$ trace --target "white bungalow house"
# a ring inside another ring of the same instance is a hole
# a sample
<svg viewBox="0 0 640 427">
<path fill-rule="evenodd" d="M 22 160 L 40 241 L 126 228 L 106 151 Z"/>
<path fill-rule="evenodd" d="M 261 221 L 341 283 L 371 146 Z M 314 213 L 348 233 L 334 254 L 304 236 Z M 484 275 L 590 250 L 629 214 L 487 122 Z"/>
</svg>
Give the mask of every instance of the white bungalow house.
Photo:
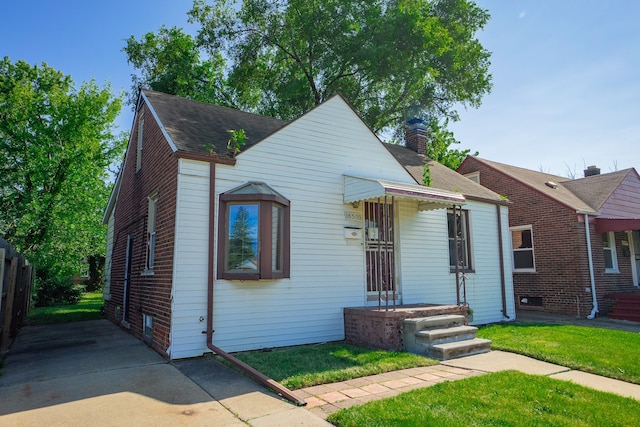
<svg viewBox="0 0 640 427">
<path fill-rule="evenodd" d="M 382 144 L 342 97 L 337 95 L 295 120 L 287 122 L 151 91 L 141 90 L 128 149 L 104 218 L 108 231 L 105 295 L 105 310 L 108 318 L 128 329 L 170 360 L 198 356 L 217 348 L 229 352 L 331 341 L 353 337 L 354 329 L 346 333 L 349 308 L 388 313 L 417 312 L 426 307 L 466 312 L 466 303 L 474 309 L 473 323 L 486 324 L 515 318 L 509 245 L 508 206 L 499 196 L 408 148 Z M 239 153 L 227 150 L 232 131 L 247 138 Z M 433 186 L 420 185 L 424 162 L 429 162 Z"/>
</svg>

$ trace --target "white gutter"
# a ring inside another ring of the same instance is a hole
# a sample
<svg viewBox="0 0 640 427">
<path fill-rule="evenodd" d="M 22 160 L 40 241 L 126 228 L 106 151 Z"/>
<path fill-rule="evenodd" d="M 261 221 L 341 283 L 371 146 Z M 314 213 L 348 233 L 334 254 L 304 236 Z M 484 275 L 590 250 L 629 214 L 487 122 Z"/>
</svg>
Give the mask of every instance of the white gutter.
<svg viewBox="0 0 640 427">
<path fill-rule="evenodd" d="M 593 307 L 590 314 L 587 317 L 587 319 L 594 319 L 596 315 L 599 311 L 598 307 L 596 291 L 594 273 L 592 254 L 590 234 L 589 219 L 589 215 L 586 213 L 584 213 L 584 217 L 586 236 L 587 244 L 588 260 L 590 277 L 591 285 L 591 290 L 593 303 Z"/>
</svg>

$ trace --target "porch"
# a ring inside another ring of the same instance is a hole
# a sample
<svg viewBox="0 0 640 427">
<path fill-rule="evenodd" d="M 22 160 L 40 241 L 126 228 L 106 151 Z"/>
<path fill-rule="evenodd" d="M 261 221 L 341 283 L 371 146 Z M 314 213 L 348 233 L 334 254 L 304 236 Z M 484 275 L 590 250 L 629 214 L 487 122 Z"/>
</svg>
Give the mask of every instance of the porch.
<svg viewBox="0 0 640 427">
<path fill-rule="evenodd" d="M 465 324 L 468 324 L 467 306 L 460 305 L 413 304 L 411 305 L 397 305 L 394 309 L 382 307 L 351 307 L 343 309 L 344 317 L 345 338 L 347 342 L 357 345 L 388 350 L 399 351 L 404 350 L 403 333 L 403 319 L 430 317 L 444 315 L 462 315 L 465 319 Z"/>
</svg>

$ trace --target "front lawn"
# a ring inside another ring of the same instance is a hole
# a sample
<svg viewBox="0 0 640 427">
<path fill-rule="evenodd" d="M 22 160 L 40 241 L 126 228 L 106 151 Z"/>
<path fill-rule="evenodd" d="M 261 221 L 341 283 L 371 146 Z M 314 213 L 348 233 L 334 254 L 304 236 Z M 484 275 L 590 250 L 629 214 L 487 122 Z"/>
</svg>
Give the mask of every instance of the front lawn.
<svg viewBox="0 0 640 427">
<path fill-rule="evenodd" d="M 640 384 L 640 360 L 638 353 L 640 346 L 640 333 L 570 325 L 524 324 L 514 324 L 510 325 L 492 325 L 478 329 L 478 337 L 492 340 L 491 349 L 502 350 L 521 354 L 581 371 L 592 373 L 633 383 Z"/>
<path fill-rule="evenodd" d="M 104 304 L 103 297 L 101 292 L 89 292 L 84 294 L 77 304 L 42 307 L 33 308 L 29 312 L 26 320 L 29 325 L 41 324 L 49 324 L 101 319 L 103 317 L 100 312 L 101 308 Z"/>
<path fill-rule="evenodd" d="M 640 402 L 580 386 L 570 382 L 557 380 L 542 376 L 529 375 L 513 371 L 506 371 L 455 381 L 443 382 L 430 387 L 415 390 L 390 398 L 371 402 L 339 411 L 329 416 L 328 421 L 340 427 L 409 426 L 627 426 L 640 425 Z"/>
<path fill-rule="evenodd" d="M 409 353 L 367 349 L 342 342 L 331 342 L 322 344 L 273 349 L 269 351 L 257 351 L 238 353 L 234 356 L 290 389 L 296 389 L 321 384 L 344 381 L 359 377 L 414 367 L 436 365 L 438 361 Z"/>
</svg>

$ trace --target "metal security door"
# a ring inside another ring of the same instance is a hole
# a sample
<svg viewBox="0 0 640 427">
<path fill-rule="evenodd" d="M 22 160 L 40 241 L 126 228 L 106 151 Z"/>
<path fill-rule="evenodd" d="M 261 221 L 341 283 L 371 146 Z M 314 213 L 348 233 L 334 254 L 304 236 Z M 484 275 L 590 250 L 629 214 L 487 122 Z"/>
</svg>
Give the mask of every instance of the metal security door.
<svg viewBox="0 0 640 427">
<path fill-rule="evenodd" d="M 396 292 L 395 274 L 394 221 L 394 206 L 393 197 L 388 204 L 386 197 L 382 200 L 378 198 L 378 202 L 366 202 L 364 207 L 365 211 L 365 249 L 367 276 L 367 295 L 377 298 L 379 307 L 384 299 L 387 308 L 390 300 L 395 308 Z"/>
</svg>

